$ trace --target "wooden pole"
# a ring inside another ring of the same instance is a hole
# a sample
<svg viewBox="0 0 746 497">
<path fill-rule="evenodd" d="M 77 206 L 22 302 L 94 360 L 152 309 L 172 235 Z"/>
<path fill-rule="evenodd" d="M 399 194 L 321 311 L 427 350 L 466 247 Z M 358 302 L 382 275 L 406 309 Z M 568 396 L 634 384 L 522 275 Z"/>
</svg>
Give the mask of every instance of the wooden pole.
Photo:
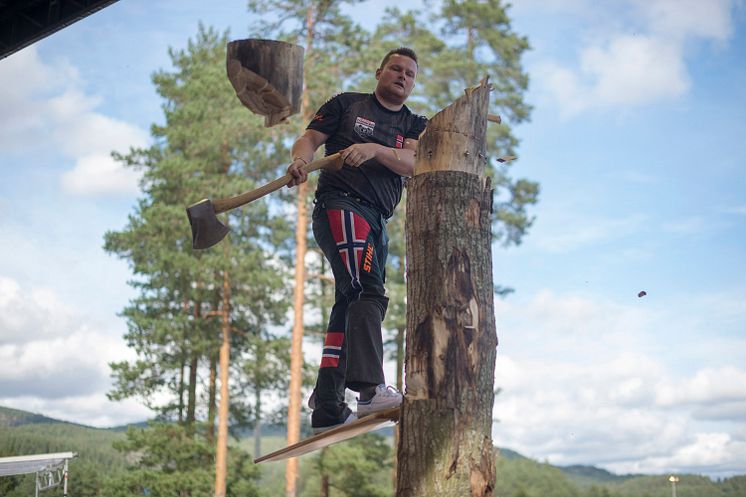
<svg viewBox="0 0 746 497">
<path fill-rule="evenodd" d="M 493 449 L 491 437 L 494 375 L 497 340 L 494 315 L 491 254 L 492 188 L 485 172 L 486 162 L 485 141 L 490 87 L 485 80 L 431 119 L 419 141 L 414 176 L 409 183 L 407 195 L 407 304 L 406 390 L 402 409 L 398 450 L 397 497 L 485 497 L 493 495 L 495 474 Z"/>
<path fill-rule="evenodd" d="M 216 472 L 215 497 L 226 497 L 227 465 L 228 423 L 229 403 L 229 391 L 228 384 L 230 357 L 230 335 L 231 331 L 230 320 L 230 282 L 228 270 L 224 271 L 222 308 L 221 312 L 222 344 L 220 350 L 219 364 L 220 372 L 220 396 L 218 412 L 218 434 L 216 452 Z"/>
<path fill-rule="evenodd" d="M 307 248 L 307 232 L 308 218 L 307 209 L 308 181 L 297 186 L 297 213 L 294 304 L 294 321 L 292 334 L 290 383 L 289 393 L 287 442 L 289 446 L 299 442 L 300 438 L 300 427 L 302 374 L 303 362 L 302 343 L 304 334 L 303 309 L 305 298 L 305 259 Z M 295 497 L 298 473 L 298 458 L 289 458 L 286 465 L 286 482 L 285 493 L 286 497 Z M 309 3 L 306 13 L 306 46 L 305 52 L 308 57 L 312 52 L 315 20 L 314 16 L 313 3 Z M 307 79 L 304 73 L 301 109 L 302 126 L 310 120 L 311 116 L 310 99 L 307 86 Z"/>
</svg>

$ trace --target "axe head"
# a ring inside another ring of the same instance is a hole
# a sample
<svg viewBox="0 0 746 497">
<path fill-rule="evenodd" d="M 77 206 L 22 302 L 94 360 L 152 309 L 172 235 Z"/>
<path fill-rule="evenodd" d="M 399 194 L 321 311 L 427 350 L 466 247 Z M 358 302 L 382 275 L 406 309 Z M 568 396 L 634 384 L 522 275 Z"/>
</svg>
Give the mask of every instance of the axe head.
<svg viewBox="0 0 746 497">
<path fill-rule="evenodd" d="M 218 220 L 213 204 L 210 200 L 205 199 L 186 208 L 192 232 L 193 240 L 193 249 L 206 249 L 220 242 L 228 233 L 229 229 Z"/>
</svg>

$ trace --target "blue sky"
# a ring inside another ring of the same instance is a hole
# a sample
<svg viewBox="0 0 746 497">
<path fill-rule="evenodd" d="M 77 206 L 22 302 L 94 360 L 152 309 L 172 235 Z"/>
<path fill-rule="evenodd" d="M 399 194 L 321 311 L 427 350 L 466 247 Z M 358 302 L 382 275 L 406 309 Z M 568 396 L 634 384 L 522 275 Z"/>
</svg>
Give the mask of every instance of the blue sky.
<svg viewBox="0 0 746 497">
<path fill-rule="evenodd" d="M 522 142 L 513 174 L 541 182 L 542 192 L 533 229 L 520 247 L 493 249 L 495 281 L 516 288 L 515 294 L 497 302 L 499 350 L 495 383 L 503 389 L 495 404 L 494 443 L 555 464 L 596 464 L 617 472 L 665 473 L 690 471 L 717 476 L 746 473 L 746 181 L 744 172 L 746 121 L 746 8 L 741 0 L 612 0 L 598 4 L 589 0 L 518 0 L 511 9 L 514 30 L 528 37 L 533 48 L 523 60 L 532 80 L 527 99 L 535 107 L 531 122 L 515 128 Z M 160 102 L 150 82 L 150 74 L 169 65 L 168 46 L 182 48 L 201 22 L 243 38 L 252 19 L 241 0 L 205 6 L 204 2 L 123 0 L 0 62 L 0 277 L 0 405 L 35 411 L 67 420 L 104 426 L 142 419 L 149 413 L 135 402 L 111 403 L 104 396 L 109 384 L 107 362 L 131 356 L 120 337 L 127 328 L 117 314 L 132 296 L 127 265 L 102 252 L 103 233 L 123 227 L 137 197 L 136 177 L 109 160 L 108 151 L 148 144 L 150 123 L 162 121 Z M 377 19 L 381 10 L 368 0 L 354 10 L 356 19 Z M 408 8 L 420 3 L 382 2 Z"/>
</svg>

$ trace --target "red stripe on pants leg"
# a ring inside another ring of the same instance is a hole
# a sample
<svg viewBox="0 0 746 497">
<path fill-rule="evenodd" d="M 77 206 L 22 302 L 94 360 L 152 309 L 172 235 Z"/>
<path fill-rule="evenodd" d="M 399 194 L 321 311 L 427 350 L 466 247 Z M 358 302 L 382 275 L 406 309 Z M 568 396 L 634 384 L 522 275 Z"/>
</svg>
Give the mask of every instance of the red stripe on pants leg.
<svg viewBox="0 0 746 497">
<path fill-rule="evenodd" d="M 320 367 L 322 368 L 331 367 L 338 367 L 341 350 L 344 343 L 344 333 L 336 332 L 327 332 L 324 345 Z"/>
</svg>

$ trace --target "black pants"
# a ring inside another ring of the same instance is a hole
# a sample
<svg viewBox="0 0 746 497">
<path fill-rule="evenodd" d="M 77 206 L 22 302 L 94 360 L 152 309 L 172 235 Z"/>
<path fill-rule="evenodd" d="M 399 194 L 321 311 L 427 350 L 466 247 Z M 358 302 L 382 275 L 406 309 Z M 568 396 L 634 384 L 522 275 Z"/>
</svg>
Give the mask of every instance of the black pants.
<svg viewBox="0 0 746 497">
<path fill-rule="evenodd" d="M 312 416 L 312 426 L 325 426 L 342 422 L 350 412 L 344 401 L 346 387 L 356 392 L 366 387 L 384 383 L 382 333 L 381 328 L 389 300 L 385 295 L 385 266 L 388 250 L 388 238 L 383 217 L 377 210 L 354 199 L 342 195 L 322 197 L 318 200 L 313 213 L 313 231 L 315 239 L 331 266 L 335 281 L 335 302 L 331 311 L 315 391 L 316 406 Z"/>
</svg>

